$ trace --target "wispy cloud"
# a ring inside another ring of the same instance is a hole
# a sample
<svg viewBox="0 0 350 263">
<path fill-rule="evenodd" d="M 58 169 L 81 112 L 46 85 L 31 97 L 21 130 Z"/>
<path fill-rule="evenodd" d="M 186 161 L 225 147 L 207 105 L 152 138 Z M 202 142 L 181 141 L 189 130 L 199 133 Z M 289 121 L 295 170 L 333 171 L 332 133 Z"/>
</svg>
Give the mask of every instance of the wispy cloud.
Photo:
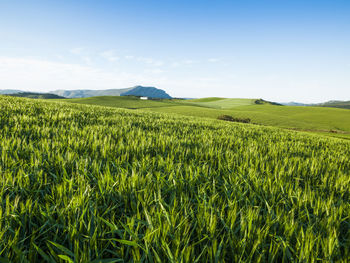
<svg viewBox="0 0 350 263">
<path fill-rule="evenodd" d="M 164 65 L 164 62 L 160 60 L 155 59 L 147 57 L 136 57 L 136 60 L 140 62 L 142 62 L 149 65 L 157 67 Z"/>
<path fill-rule="evenodd" d="M 146 73 L 157 74 L 161 74 L 165 72 L 165 71 L 159 68 L 154 68 L 156 69 L 149 69 L 145 70 Z"/>
<path fill-rule="evenodd" d="M 103 52 L 102 53 L 101 51 L 100 56 L 107 60 L 111 62 L 114 62 L 120 59 L 117 55 L 116 55 L 114 50 L 108 50 Z"/>
<path fill-rule="evenodd" d="M 76 48 L 73 48 L 69 50 L 69 52 L 75 55 L 81 55 L 85 49 L 86 48 L 80 47 Z"/>
<path fill-rule="evenodd" d="M 140 62 L 151 66 L 158 67 L 163 66 L 165 63 L 161 60 L 148 57 L 136 56 L 131 55 L 127 55 L 123 57 L 128 60 L 134 60 L 136 62 Z"/>
<path fill-rule="evenodd" d="M 91 56 L 86 48 L 82 47 L 77 47 L 79 48 L 74 48 L 69 50 L 72 54 L 77 56 L 85 63 L 89 65 L 91 65 L 93 62 L 92 56 Z"/>
<path fill-rule="evenodd" d="M 199 63 L 197 61 L 189 59 L 187 59 L 182 62 L 182 63 L 186 65 L 191 65 L 192 64 Z"/>
<path fill-rule="evenodd" d="M 209 57 L 208 62 L 215 63 L 220 61 L 220 59 L 216 58 L 210 58 Z"/>
<path fill-rule="evenodd" d="M 41 59 L 31 58 L 22 58 L 0 57 L 0 87 L 4 89 L 17 89 L 37 91 L 48 91 L 58 89 L 95 89 L 124 88 L 138 84 L 156 86 L 164 86 L 168 83 L 165 77 L 159 74 L 164 71 L 157 68 L 134 73 L 110 69 L 104 69 L 87 65 L 50 61 Z M 153 76 L 157 73 L 157 79 Z"/>
</svg>

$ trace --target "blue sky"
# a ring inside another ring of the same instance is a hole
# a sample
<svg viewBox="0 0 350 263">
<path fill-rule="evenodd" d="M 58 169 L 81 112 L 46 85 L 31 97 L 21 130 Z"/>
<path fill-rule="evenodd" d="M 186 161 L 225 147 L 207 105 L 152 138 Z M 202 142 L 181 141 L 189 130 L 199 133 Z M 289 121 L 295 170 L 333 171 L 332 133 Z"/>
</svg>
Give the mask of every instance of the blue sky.
<svg viewBox="0 0 350 263">
<path fill-rule="evenodd" d="M 32 1 L 0 0 L 0 89 L 16 89 L 42 91 L 58 89 L 94 89 L 123 88 L 136 85 L 149 85 L 164 89 L 174 97 L 206 97 L 210 96 L 252 98 L 261 98 L 277 101 L 319 102 L 333 99 L 350 100 L 350 0 L 314 1 L 285 0 L 209 1 L 57 1 Z"/>
</svg>

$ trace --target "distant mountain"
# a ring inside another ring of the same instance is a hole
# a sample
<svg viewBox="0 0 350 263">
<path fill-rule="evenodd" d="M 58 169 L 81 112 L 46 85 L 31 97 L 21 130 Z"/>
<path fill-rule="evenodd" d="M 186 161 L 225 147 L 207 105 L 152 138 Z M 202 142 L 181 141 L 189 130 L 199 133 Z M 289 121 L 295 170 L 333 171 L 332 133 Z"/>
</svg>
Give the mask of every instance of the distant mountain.
<svg viewBox="0 0 350 263">
<path fill-rule="evenodd" d="M 294 102 L 288 102 L 284 103 L 279 103 L 286 106 L 310 106 L 313 104 L 309 104 Z"/>
<path fill-rule="evenodd" d="M 97 90 L 57 90 L 49 92 L 51 93 L 68 98 L 81 98 L 99 96 L 120 96 L 122 92 L 123 93 L 132 89 L 134 88 L 127 88 L 123 89 L 117 89 Z"/>
<path fill-rule="evenodd" d="M 350 109 L 350 101 L 340 101 L 332 100 L 334 101 L 330 101 L 323 103 L 317 104 L 314 106 L 325 107 L 330 107 L 341 108 Z"/>
<path fill-rule="evenodd" d="M 295 102 L 281 103 L 282 105 L 291 106 L 305 106 L 322 107 L 330 107 L 341 108 L 350 109 L 350 101 L 344 101 L 332 100 L 327 102 L 321 103 L 308 104 Z"/>
<path fill-rule="evenodd" d="M 171 99 L 173 98 L 164 91 L 165 90 L 154 88 L 156 87 L 151 87 L 135 86 L 135 87 L 121 94 L 121 96 L 136 96 L 153 98 L 166 99 Z"/>
<path fill-rule="evenodd" d="M 13 94 L 23 92 L 22 90 L 17 90 L 7 89 L 3 89 L 5 90 L 0 90 L 0 94 Z"/>
<path fill-rule="evenodd" d="M 55 94 L 46 93 L 42 93 L 26 92 L 18 92 L 20 93 L 6 94 L 6 95 L 10 96 L 19 97 L 23 97 L 37 99 L 65 99 L 65 97 L 59 96 Z"/>
<path fill-rule="evenodd" d="M 100 96 L 125 96 L 129 95 L 136 96 L 141 96 L 154 98 L 171 99 L 172 97 L 170 96 L 163 90 L 152 87 L 135 86 L 135 87 L 120 89 L 95 90 L 59 90 L 51 91 L 50 93 L 54 94 L 68 98 L 82 98 Z"/>
</svg>

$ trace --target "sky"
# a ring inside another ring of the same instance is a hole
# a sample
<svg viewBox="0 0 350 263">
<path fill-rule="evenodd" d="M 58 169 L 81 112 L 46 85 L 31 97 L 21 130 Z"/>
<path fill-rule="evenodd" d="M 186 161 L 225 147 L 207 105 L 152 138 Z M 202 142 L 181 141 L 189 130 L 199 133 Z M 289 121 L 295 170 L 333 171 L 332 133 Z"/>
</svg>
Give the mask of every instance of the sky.
<svg viewBox="0 0 350 263">
<path fill-rule="evenodd" d="M 0 0 L 0 89 L 16 89 L 45 92 L 60 89 L 119 89 L 137 85 L 152 86 L 163 89 L 174 97 L 198 98 L 203 97 L 258 98 L 280 102 L 294 101 L 310 103 L 332 100 L 350 100 L 350 0 L 250 0 L 240 1 L 206 0 L 118 1 L 97 0 L 71 1 L 34 1 Z"/>
</svg>

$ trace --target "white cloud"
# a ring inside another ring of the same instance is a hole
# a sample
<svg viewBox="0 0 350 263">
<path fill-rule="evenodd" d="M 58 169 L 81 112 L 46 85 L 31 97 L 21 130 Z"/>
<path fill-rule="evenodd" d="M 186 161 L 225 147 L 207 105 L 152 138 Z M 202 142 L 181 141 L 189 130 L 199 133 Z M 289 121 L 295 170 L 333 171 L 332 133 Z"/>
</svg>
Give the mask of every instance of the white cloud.
<svg viewBox="0 0 350 263">
<path fill-rule="evenodd" d="M 92 65 L 92 60 L 90 56 L 81 56 L 81 58 L 86 64 L 91 65 Z"/>
<path fill-rule="evenodd" d="M 176 67 L 174 68 L 186 65 L 192 65 L 200 62 L 195 60 L 189 59 L 184 59 L 186 60 L 179 61 L 175 61 L 170 64 L 171 67 Z"/>
<path fill-rule="evenodd" d="M 159 74 L 161 74 L 165 72 L 164 70 L 157 68 L 153 69 L 151 69 L 145 70 L 146 73 Z"/>
<path fill-rule="evenodd" d="M 136 69 L 132 65 L 121 69 L 115 69 L 106 67 L 102 68 L 81 62 L 81 64 L 67 63 L 57 57 L 55 61 L 28 57 L 26 58 L 0 57 L 0 89 L 16 89 L 46 92 L 57 89 L 105 89 L 130 87 L 136 85 L 154 86 L 165 90 L 171 95 L 177 97 L 208 97 L 212 96 L 233 97 L 262 98 L 274 101 L 302 101 L 309 97 L 314 102 L 332 99 L 345 99 L 349 97 L 349 79 L 346 74 L 334 76 L 324 80 L 314 76 L 300 76 L 296 79 L 294 76 L 273 74 L 255 74 L 253 79 L 247 72 L 229 70 L 225 71 L 207 72 L 192 71 L 181 68 L 184 61 L 170 63 L 171 66 L 179 66 L 179 68 L 164 69 L 145 63 L 141 69 Z M 338 98 L 335 96 L 333 87 L 337 87 Z M 135 63 L 139 62 L 134 57 Z"/>
<path fill-rule="evenodd" d="M 221 60 L 217 58 L 211 58 L 207 60 L 209 61 L 207 62 L 216 63 L 214 62 L 218 62 Z"/>
<path fill-rule="evenodd" d="M 79 48 L 74 48 L 68 51 L 74 55 L 78 56 L 82 61 L 88 65 L 91 65 L 93 62 L 93 60 L 91 56 L 87 50 L 88 49 L 81 47 L 77 47 Z"/>
<path fill-rule="evenodd" d="M 181 64 L 178 62 L 173 62 L 172 64 L 171 62 L 171 67 L 179 67 Z"/>
<path fill-rule="evenodd" d="M 79 48 L 74 48 L 69 50 L 70 52 L 71 53 L 75 55 L 81 55 L 85 50 L 85 48 L 81 47 L 77 47 Z"/>
<path fill-rule="evenodd" d="M 150 65 L 150 66 L 159 67 L 164 65 L 164 62 L 160 60 L 155 59 L 147 57 L 137 57 L 130 55 L 124 56 L 125 59 L 130 60 L 135 60 L 133 61 L 144 63 Z"/>
<path fill-rule="evenodd" d="M 188 60 L 184 60 L 182 63 L 186 65 L 189 65 L 197 63 L 198 62 L 190 59 L 186 59 Z"/>
<path fill-rule="evenodd" d="M 159 74 L 163 72 L 159 69 L 151 71 L 146 71 L 138 73 L 132 73 L 115 70 L 98 68 L 88 65 L 84 65 L 68 63 L 49 61 L 41 59 L 29 58 L 22 58 L 0 57 L 0 89 L 18 89 L 36 91 L 48 91 L 58 89 L 96 89 L 119 88 L 123 88 L 136 85 L 136 84 L 147 85 L 160 86 L 168 83 L 165 77 L 158 76 L 154 79 L 154 74 Z"/>
<path fill-rule="evenodd" d="M 148 64 L 152 66 L 154 66 L 158 67 L 163 65 L 164 63 L 163 61 L 152 59 L 154 58 L 141 57 L 137 57 L 136 60 L 140 62 L 142 62 Z"/>
<path fill-rule="evenodd" d="M 120 59 L 117 55 L 116 57 L 115 51 L 111 50 L 108 50 L 103 52 L 99 55 L 102 57 L 111 62 L 114 62 Z"/>
</svg>

